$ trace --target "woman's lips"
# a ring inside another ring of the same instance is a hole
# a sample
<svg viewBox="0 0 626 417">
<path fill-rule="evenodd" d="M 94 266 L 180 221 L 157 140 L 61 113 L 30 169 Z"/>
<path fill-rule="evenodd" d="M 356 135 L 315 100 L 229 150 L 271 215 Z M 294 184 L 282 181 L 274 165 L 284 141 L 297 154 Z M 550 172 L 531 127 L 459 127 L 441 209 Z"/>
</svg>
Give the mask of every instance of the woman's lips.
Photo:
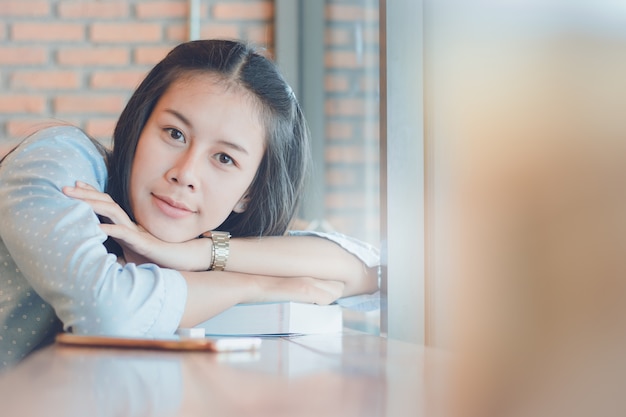
<svg viewBox="0 0 626 417">
<path fill-rule="evenodd" d="M 155 204 L 159 209 L 162 212 L 167 216 L 173 218 L 180 218 L 185 217 L 194 213 L 194 212 L 184 205 L 164 196 L 153 195 L 153 199 Z"/>
</svg>

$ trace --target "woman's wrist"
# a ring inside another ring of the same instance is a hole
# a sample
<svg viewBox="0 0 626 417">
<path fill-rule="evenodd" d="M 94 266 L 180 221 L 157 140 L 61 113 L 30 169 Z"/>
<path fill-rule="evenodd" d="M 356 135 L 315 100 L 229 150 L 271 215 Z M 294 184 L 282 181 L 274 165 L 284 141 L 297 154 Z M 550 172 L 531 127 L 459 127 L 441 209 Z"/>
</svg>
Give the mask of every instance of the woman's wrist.
<svg viewBox="0 0 626 417">
<path fill-rule="evenodd" d="M 207 239 L 211 241 L 210 262 L 209 268 L 206 270 L 220 271 L 224 271 L 229 257 L 230 249 L 230 238 L 231 236 L 229 232 L 219 231 L 208 231 L 199 236 Z"/>
</svg>

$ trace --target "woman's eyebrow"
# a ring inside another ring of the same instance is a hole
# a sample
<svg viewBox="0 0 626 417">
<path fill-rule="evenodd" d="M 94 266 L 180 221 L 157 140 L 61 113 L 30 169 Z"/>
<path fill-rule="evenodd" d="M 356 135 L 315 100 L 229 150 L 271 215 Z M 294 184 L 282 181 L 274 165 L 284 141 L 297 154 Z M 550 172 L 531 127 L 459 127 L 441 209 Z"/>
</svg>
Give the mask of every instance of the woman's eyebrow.
<svg viewBox="0 0 626 417">
<path fill-rule="evenodd" d="M 225 140 L 219 140 L 218 143 L 237 151 L 243 153 L 247 155 L 249 154 L 247 150 L 239 144 Z"/>
<path fill-rule="evenodd" d="M 185 124 L 187 128 L 191 127 L 191 123 L 187 118 L 177 111 L 172 109 L 165 109 L 164 111 L 171 114 L 177 118 L 184 124 Z"/>
</svg>

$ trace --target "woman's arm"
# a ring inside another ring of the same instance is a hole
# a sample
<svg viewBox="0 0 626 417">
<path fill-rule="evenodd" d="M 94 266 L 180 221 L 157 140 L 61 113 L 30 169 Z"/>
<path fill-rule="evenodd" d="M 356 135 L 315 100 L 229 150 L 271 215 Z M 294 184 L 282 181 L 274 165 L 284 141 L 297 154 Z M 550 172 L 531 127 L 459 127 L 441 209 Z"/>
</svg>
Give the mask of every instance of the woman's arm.
<svg viewBox="0 0 626 417">
<path fill-rule="evenodd" d="M 378 289 L 378 257 L 375 249 L 349 251 L 344 247 L 351 243 L 347 237 L 319 234 L 315 236 L 285 236 L 254 238 L 234 238 L 230 240 L 230 252 L 225 271 L 231 272 L 278 277 L 310 277 L 322 280 L 338 281 L 344 284 L 342 297 L 358 294 L 371 293 Z M 103 231 L 118 241 L 123 247 L 128 262 L 153 262 L 165 267 L 186 271 L 206 271 L 210 266 L 212 239 L 195 239 L 180 243 L 172 243 L 161 241 L 132 222 L 125 213 L 107 194 L 99 192 L 86 184 L 78 183 L 76 187 L 65 187 L 64 192 L 71 197 L 78 198 L 90 204 L 97 213 L 110 218 L 113 224 L 101 224 Z"/>
<path fill-rule="evenodd" d="M 276 237 L 252 238 L 231 239 L 229 256 L 226 270 L 244 273 L 289 277 L 306 275 L 320 279 L 343 282 L 344 287 L 341 297 L 373 292 L 378 289 L 378 266 L 369 267 L 356 256 L 349 252 L 333 241 L 317 236 L 278 236 Z"/>
<path fill-rule="evenodd" d="M 291 301 L 321 304 L 329 304 L 341 296 L 344 286 L 342 282 L 303 277 L 286 278 L 221 271 L 180 272 L 187 281 L 188 289 L 187 300 L 180 325 L 182 327 L 192 327 L 209 318 L 238 303 Z"/>
</svg>

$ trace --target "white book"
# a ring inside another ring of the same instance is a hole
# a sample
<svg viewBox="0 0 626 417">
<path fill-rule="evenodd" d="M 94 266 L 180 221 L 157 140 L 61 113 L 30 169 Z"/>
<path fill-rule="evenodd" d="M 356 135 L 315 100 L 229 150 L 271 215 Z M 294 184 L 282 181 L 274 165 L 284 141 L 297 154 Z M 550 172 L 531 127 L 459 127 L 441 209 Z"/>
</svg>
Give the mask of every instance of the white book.
<svg viewBox="0 0 626 417">
<path fill-rule="evenodd" d="M 336 304 L 328 305 L 321 305 L 291 302 L 279 302 L 275 303 L 260 303 L 238 304 L 194 327 L 205 329 L 205 335 L 245 336 L 260 335 L 270 336 L 279 335 L 336 333 L 343 331 L 342 307 Z"/>
</svg>

